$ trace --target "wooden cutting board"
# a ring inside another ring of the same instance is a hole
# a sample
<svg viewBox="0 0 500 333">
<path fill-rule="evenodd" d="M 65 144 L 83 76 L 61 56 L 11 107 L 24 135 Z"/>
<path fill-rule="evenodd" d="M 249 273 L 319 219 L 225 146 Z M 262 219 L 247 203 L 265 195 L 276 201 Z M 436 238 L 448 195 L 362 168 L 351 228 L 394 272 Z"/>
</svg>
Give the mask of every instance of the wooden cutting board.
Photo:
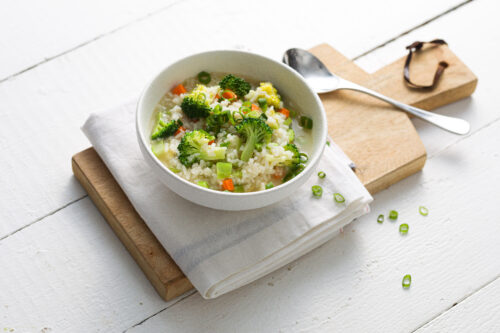
<svg viewBox="0 0 500 333">
<path fill-rule="evenodd" d="M 327 114 L 329 133 L 334 140 L 357 165 L 356 174 L 369 191 L 373 194 L 422 169 L 426 159 L 426 151 L 414 127 L 406 114 L 368 96 L 349 91 L 339 91 L 321 95 Z M 103 162 L 92 147 L 73 156 L 72 161 L 73 172 L 114 231 L 149 279 L 163 299 L 169 300 L 193 288 L 191 284 L 168 254 L 137 213 Z M 431 91 L 421 91 L 408 88 L 402 80 L 403 58 L 369 75 L 348 59 L 328 45 L 322 44 L 310 50 L 322 60 L 331 71 L 347 79 L 378 91 L 388 96 L 409 104 L 430 110 L 466 97 L 472 94 L 477 84 L 477 78 L 446 46 L 428 47 L 415 55 L 412 64 L 412 78 L 414 82 L 427 83 L 432 80 L 433 74 L 438 62 L 442 60 L 447 61 L 449 65 L 436 89 Z"/>
</svg>

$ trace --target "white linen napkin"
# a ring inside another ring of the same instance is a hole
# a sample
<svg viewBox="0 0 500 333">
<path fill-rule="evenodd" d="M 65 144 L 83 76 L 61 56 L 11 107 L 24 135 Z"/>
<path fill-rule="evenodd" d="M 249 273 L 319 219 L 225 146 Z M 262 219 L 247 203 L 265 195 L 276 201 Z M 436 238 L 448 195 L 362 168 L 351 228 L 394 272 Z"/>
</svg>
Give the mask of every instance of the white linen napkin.
<svg viewBox="0 0 500 333">
<path fill-rule="evenodd" d="M 340 148 L 326 149 L 318 168 L 306 183 L 290 197 L 268 207 L 243 212 L 227 212 L 203 207 L 181 198 L 160 182 L 144 161 L 137 141 L 135 129 L 135 101 L 104 112 L 91 114 L 82 129 L 137 211 L 173 259 L 205 299 L 214 298 L 251 282 L 271 272 L 310 251 L 335 236 L 341 228 L 356 218 L 368 212 L 372 198 L 348 166 Z M 316 184 L 323 186 L 323 196 L 319 199 L 312 196 L 311 186 Z M 332 196 L 335 191 L 345 196 L 345 204 L 335 203 Z M 326 172 L 326 178 L 320 179 L 316 175 L 319 170 Z"/>
</svg>

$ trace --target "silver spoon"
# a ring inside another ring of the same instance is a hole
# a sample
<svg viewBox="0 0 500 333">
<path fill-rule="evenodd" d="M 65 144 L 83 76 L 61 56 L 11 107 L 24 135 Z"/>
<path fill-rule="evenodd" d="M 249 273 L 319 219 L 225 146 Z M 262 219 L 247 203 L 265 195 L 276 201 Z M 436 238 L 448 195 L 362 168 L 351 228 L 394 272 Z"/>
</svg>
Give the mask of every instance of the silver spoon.
<svg viewBox="0 0 500 333">
<path fill-rule="evenodd" d="M 468 122 L 462 119 L 435 114 L 394 100 L 381 94 L 344 79 L 330 72 L 322 62 L 312 54 L 304 49 L 293 48 L 286 51 L 283 57 L 283 62 L 291 67 L 304 77 L 313 90 L 319 94 L 342 89 L 352 90 L 362 92 L 382 100 L 430 123 L 443 129 L 453 133 L 462 135 L 467 134 L 470 130 L 470 126 Z"/>
</svg>

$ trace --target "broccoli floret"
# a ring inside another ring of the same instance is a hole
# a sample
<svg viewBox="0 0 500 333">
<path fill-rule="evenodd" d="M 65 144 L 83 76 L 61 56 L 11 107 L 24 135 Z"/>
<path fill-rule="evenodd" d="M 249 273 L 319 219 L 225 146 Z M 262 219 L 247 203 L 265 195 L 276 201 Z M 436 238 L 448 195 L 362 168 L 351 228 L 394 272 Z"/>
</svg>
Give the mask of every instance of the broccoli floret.
<svg viewBox="0 0 500 333">
<path fill-rule="evenodd" d="M 206 129 L 207 131 L 212 132 L 216 134 L 220 131 L 221 126 L 228 122 L 229 120 L 229 111 L 222 111 L 222 107 L 219 105 L 217 105 L 206 119 Z"/>
<path fill-rule="evenodd" d="M 257 143 L 258 145 L 271 140 L 272 130 L 264 121 L 259 118 L 246 118 L 236 126 L 236 131 L 241 135 L 246 138 L 245 146 L 240 158 L 243 161 L 248 161 L 252 155 Z"/>
<path fill-rule="evenodd" d="M 189 118 L 193 119 L 200 118 L 204 118 L 208 117 L 211 110 L 207 97 L 203 90 L 206 87 L 202 85 L 199 85 L 189 93 L 183 100 L 181 104 L 181 109 Z"/>
<path fill-rule="evenodd" d="M 151 137 L 152 140 L 163 138 L 165 138 L 174 134 L 183 124 L 181 120 L 173 120 L 167 123 L 161 120 L 159 120 L 155 128 Z"/>
<path fill-rule="evenodd" d="M 203 130 L 195 130 L 191 132 L 188 132 L 183 136 L 179 145 L 178 144 L 179 159 L 182 164 L 188 167 L 201 160 L 219 160 L 224 159 L 227 148 L 225 147 L 218 147 L 213 144 L 209 146 L 209 142 L 216 138 Z"/>
<path fill-rule="evenodd" d="M 295 144 L 286 144 L 284 147 L 286 151 L 290 151 L 294 154 L 293 155 L 291 159 L 286 161 L 285 164 L 285 165 L 290 167 L 294 167 L 299 164 L 300 164 L 300 153 L 298 149 Z"/>
<path fill-rule="evenodd" d="M 220 81 L 219 86 L 223 89 L 229 89 L 236 93 L 236 95 L 240 98 L 241 98 L 246 95 L 250 91 L 251 87 L 249 83 L 243 79 L 235 76 L 231 74 L 228 74 Z"/>
</svg>

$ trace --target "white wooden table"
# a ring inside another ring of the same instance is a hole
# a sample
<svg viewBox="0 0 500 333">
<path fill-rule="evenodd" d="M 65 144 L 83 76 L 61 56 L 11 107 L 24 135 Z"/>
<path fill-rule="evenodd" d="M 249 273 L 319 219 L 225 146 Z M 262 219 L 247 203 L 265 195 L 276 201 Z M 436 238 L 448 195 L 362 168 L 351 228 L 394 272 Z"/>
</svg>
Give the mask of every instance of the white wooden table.
<svg viewBox="0 0 500 333">
<path fill-rule="evenodd" d="M 293 332 L 314 331 L 337 332 L 500 332 L 500 117 L 499 104 L 500 4 L 495 0 L 478 0 L 464 4 L 461 0 L 423 1 L 277 1 L 127 0 L 117 1 L 7 0 L 0 2 L 0 312 L 0 332 Z M 163 302 L 71 174 L 70 156 L 90 145 L 79 129 L 90 111 L 115 105 L 136 97 L 149 77 L 167 63 L 194 52 L 218 48 L 247 49 L 278 59 L 284 50 L 293 46 L 308 48 L 325 41 L 353 59 L 365 69 L 371 72 L 405 54 L 404 47 L 415 40 L 429 40 L 437 37 L 446 39 L 452 49 L 479 77 L 479 85 L 474 96 L 436 111 L 470 120 L 473 129 L 467 137 L 454 136 L 417 120 L 413 120 L 428 150 L 428 161 L 423 171 L 376 195 L 370 214 L 352 223 L 340 236 L 288 266 L 228 295 L 206 302 L 194 291 L 167 303 Z M 376 224 L 378 213 L 386 213 L 395 208 L 410 226 L 409 236 L 399 236 L 396 223 Z M 409 290 L 401 289 L 401 277 L 409 272 L 414 280 Z M 417 211 L 419 204 L 429 207 L 430 215 L 422 218 Z"/>
</svg>

